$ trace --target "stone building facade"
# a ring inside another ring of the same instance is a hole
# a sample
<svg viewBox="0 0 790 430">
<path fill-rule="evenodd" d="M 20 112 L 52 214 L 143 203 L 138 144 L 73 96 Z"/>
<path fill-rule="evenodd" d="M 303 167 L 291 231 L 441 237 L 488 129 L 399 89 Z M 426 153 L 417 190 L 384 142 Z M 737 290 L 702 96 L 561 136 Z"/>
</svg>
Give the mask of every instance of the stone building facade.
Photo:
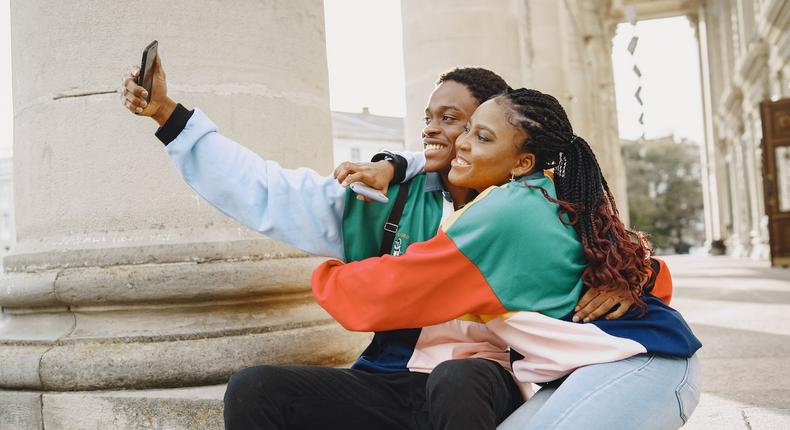
<svg viewBox="0 0 790 430">
<path fill-rule="evenodd" d="M 697 26 L 700 45 L 705 115 L 706 145 L 703 155 L 707 240 L 714 246 L 723 242 L 729 254 L 766 260 L 769 256 L 768 235 L 763 184 L 762 128 L 760 114 L 760 102 L 790 97 L 790 3 L 786 0 L 711 0 L 698 3 L 697 11 L 690 14 Z M 790 187 L 790 183 L 780 183 L 780 187 Z"/>
<path fill-rule="evenodd" d="M 512 85 L 532 86 L 556 95 L 568 111 L 577 133 L 586 137 L 598 154 L 605 175 L 609 178 L 621 208 L 626 208 L 625 175 L 618 143 L 612 85 L 611 42 L 617 24 L 632 15 L 638 20 L 686 15 L 695 30 L 699 44 L 704 117 L 705 141 L 701 153 L 707 248 L 713 253 L 726 252 L 731 255 L 766 260 L 770 256 L 762 173 L 760 101 L 790 97 L 790 2 L 786 0 L 664 0 L 522 1 L 500 0 L 482 3 L 472 1 L 434 2 L 403 0 L 404 44 L 407 93 L 406 136 L 417 133 L 424 102 L 418 95 L 427 93 L 439 73 L 457 64 L 483 65 L 499 72 Z M 447 11 L 439 16 L 430 12 L 435 8 Z M 476 26 L 477 19 L 494 25 Z M 790 185 L 779 183 L 779 192 Z"/>
<path fill-rule="evenodd" d="M 612 18 L 616 21 L 633 12 L 638 20 L 683 15 L 688 17 L 695 31 L 699 46 L 704 119 L 705 143 L 701 152 L 701 160 L 707 247 L 713 253 L 725 252 L 733 256 L 767 260 L 769 256 L 768 222 L 763 185 L 762 125 L 760 115 L 760 102 L 790 97 L 790 0 L 613 0 Z M 780 189 L 790 187 L 790 183 L 778 183 Z"/>
</svg>

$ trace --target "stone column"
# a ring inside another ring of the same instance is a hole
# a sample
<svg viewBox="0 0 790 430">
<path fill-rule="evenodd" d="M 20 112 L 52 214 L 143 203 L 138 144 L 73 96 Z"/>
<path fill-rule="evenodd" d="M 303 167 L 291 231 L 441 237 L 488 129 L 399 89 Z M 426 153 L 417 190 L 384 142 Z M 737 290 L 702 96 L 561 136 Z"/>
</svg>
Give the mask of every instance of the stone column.
<svg viewBox="0 0 790 430">
<path fill-rule="evenodd" d="M 748 218 L 749 213 L 746 209 L 746 205 L 742 204 L 739 199 L 747 198 L 747 192 L 743 182 L 742 160 L 740 142 L 736 140 L 732 141 L 728 136 L 726 144 L 728 148 L 728 179 L 730 190 L 730 195 L 733 196 L 732 215 L 733 219 L 732 228 L 732 233 L 728 239 L 727 248 L 728 254 L 738 257 L 746 257 L 749 251 L 748 228 L 749 221 Z"/>
<path fill-rule="evenodd" d="M 716 31 L 710 18 L 712 14 L 703 5 L 699 5 L 696 17 L 695 33 L 699 47 L 700 82 L 702 87 L 702 106 L 705 136 L 705 140 L 700 147 L 700 168 L 701 172 L 703 205 L 705 213 L 705 247 L 709 253 L 717 255 L 725 252 L 724 248 L 721 211 L 719 200 L 719 182 L 717 164 L 717 158 L 721 155 L 716 152 L 718 137 L 713 126 L 713 98 L 714 82 L 718 83 L 718 70 L 713 70 L 718 64 L 713 54 L 717 49 L 716 44 L 711 42 Z"/>
<path fill-rule="evenodd" d="M 750 212 L 751 223 L 750 238 L 750 256 L 755 259 L 768 260 L 770 256 L 768 233 L 768 223 L 765 207 L 763 188 L 762 148 L 760 143 L 762 138 L 762 131 L 759 108 L 760 103 L 768 98 L 770 93 L 768 55 L 769 51 L 768 44 L 763 41 L 754 41 L 749 44 L 744 56 L 739 59 L 738 79 L 743 95 L 741 119 L 744 130 L 743 140 L 745 147 L 745 172 L 751 198 L 748 203 Z"/>
<path fill-rule="evenodd" d="M 741 129 L 739 134 L 735 136 L 732 142 L 735 155 L 735 169 L 733 178 L 737 192 L 735 195 L 739 197 L 736 209 L 740 216 L 739 221 L 735 226 L 738 243 L 733 251 L 737 257 L 748 257 L 751 252 L 751 240 L 752 222 L 751 199 L 753 198 L 747 177 L 747 169 L 751 168 L 748 162 L 747 147 L 748 143 L 744 137 L 742 128 L 742 124 L 740 124 Z"/>
<path fill-rule="evenodd" d="M 23 415 L 34 421 L 36 412 L 48 428 L 82 428 L 69 420 L 106 413 L 83 428 L 128 428 L 121 417 L 161 416 L 163 405 L 142 402 L 148 409 L 123 408 L 114 403 L 69 402 L 54 392 L 192 387 L 224 383 L 233 371 L 250 365 L 268 363 L 341 364 L 357 355 L 365 336 L 349 335 L 313 302 L 309 289 L 310 272 L 321 260 L 261 236 L 219 213 L 184 184 L 154 135 L 155 123 L 123 111 L 117 92 L 123 73 L 139 62 L 143 47 L 157 38 L 172 97 L 190 107 L 201 107 L 219 126 L 223 134 L 288 167 L 307 166 L 327 175 L 331 168 L 331 138 L 322 0 L 251 2 L 162 2 L 146 0 L 133 3 L 93 1 L 63 4 L 37 0 L 11 3 L 15 128 L 14 162 L 17 245 L 4 260 L 0 304 L 9 314 L 0 327 L 0 428 L 29 428 L 11 420 Z M 216 425 L 222 389 L 211 393 L 210 417 Z M 169 428 L 205 428 L 197 411 L 184 407 L 197 421 Z M 138 398 L 151 400 L 143 391 Z M 200 395 L 181 395 L 196 400 Z"/>
<path fill-rule="evenodd" d="M 577 1 L 568 2 L 570 9 L 562 2 L 502 0 L 483 2 L 468 0 L 453 1 L 445 0 L 427 2 L 414 0 L 403 0 L 402 5 L 407 106 L 405 131 L 407 147 L 421 150 L 419 137 L 426 100 L 439 74 L 455 66 L 482 66 L 497 72 L 513 87 L 532 87 L 554 95 L 565 107 L 578 134 L 584 136 L 593 147 L 616 196 L 622 214 L 627 217 L 627 208 L 624 167 L 620 150 L 615 111 L 610 49 L 613 26 L 606 19 L 610 2 L 601 0 L 589 4 Z"/>
<path fill-rule="evenodd" d="M 524 2 L 512 0 L 495 0 L 483 2 L 472 0 L 438 0 L 432 1 L 402 0 L 403 41 L 406 96 L 405 140 L 407 148 L 413 150 L 422 150 L 420 133 L 423 127 L 424 110 L 429 96 L 440 74 L 458 66 L 471 66 L 484 67 L 495 71 L 514 87 L 524 85 L 528 64 L 528 55 L 525 44 L 529 37 L 525 21 Z"/>
</svg>

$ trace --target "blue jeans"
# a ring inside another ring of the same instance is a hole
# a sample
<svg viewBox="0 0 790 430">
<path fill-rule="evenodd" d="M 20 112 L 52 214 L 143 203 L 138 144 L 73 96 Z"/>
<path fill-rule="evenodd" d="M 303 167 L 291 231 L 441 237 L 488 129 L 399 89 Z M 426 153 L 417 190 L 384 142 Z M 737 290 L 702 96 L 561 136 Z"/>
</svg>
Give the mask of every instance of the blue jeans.
<svg viewBox="0 0 790 430">
<path fill-rule="evenodd" d="M 587 366 L 576 370 L 559 386 L 546 385 L 496 428 L 500 430 L 618 429 L 662 430 L 679 428 L 684 425 L 699 402 L 701 379 L 699 362 L 696 356 L 687 359 L 646 354 L 614 362 Z"/>
</svg>

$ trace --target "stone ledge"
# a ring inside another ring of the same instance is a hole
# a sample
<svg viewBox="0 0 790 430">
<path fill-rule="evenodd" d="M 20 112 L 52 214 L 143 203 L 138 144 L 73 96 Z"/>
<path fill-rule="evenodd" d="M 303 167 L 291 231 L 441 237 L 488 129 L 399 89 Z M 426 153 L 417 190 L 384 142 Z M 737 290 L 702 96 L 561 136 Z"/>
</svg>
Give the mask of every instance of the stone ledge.
<svg viewBox="0 0 790 430">
<path fill-rule="evenodd" d="M 349 333 L 331 320 L 312 326 L 271 332 L 178 341 L 101 343 L 83 342 L 51 347 L 37 345 L 0 347 L 0 356 L 5 362 L 0 371 L 0 385 L 5 388 L 25 390 L 70 391 L 78 390 L 137 389 L 223 383 L 235 370 L 260 363 L 280 364 L 291 363 L 333 365 L 351 360 L 369 338 L 367 334 Z"/>
<path fill-rule="evenodd" d="M 302 257 L 261 260 L 237 261 L 221 261 L 206 263 L 180 263 L 125 265 L 102 267 L 85 267 L 65 269 L 58 272 L 23 273 L 7 272 L 0 274 L 0 305 L 10 309 L 65 305 L 78 306 L 96 305 L 156 303 L 163 301 L 174 302 L 192 302 L 213 299 L 226 299 L 265 295 L 283 294 L 309 291 L 311 272 L 326 258 L 316 257 Z"/>
<path fill-rule="evenodd" d="M 122 391 L 58 393 L 46 393 L 42 395 L 44 428 L 48 430 L 64 430 L 123 429 L 127 430 L 148 429 L 175 430 L 219 430 L 224 428 L 222 413 L 225 385 L 220 385 L 174 389 Z"/>
<path fill-rule="evenodd" d="M 17 430 L 43 430 L 41 393 L 33 392 L 22 392 L 0 391 L 0 429 Z"/>
</svg>

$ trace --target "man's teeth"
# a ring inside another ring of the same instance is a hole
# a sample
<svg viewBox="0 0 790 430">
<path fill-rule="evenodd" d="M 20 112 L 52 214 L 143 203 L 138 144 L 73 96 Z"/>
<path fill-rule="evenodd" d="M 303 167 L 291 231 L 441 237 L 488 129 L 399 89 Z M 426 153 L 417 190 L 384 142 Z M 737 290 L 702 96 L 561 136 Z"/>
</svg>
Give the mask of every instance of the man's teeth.
<svg viewBox="0 0 790 430">
<path fill-rule="evenodd" d="M 439 150 L 443 148 L 443 146 L 442 145 L 434 144 L 426 144 L 425 147 L 426 150 Z"/>
<path fill-rule="evenodd" d="M 468 162 L 460 158 L 455 158 L 454 162 L 455 162 L 456 165 L 461 166 L 468 166 L 469 164 Z"/>
</svg>

